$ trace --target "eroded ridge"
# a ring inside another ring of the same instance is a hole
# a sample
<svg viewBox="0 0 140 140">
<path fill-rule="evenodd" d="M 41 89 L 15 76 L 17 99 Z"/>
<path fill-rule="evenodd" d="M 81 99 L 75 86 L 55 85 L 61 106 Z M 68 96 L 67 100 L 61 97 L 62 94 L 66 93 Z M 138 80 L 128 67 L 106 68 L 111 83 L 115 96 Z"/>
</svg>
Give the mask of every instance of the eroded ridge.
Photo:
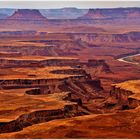
<svg viewBox="0 0 140 140">
<path fill-rule="evenodd" d="M 85 9 L 66 8 L 60 9 L 43 9 L 37 10 L 31 9 L 0 9 L 0 103 L 0 138 L 140 138 L 139 126 L 140 102 L 139 100 L 140 88 L 139 46 L 140 42 L 140 8 Z M 60 16 L 65 18 L 72 17 L 69 19 L 60 19 Z M 1 14 L 1 10 L 3 14 L 8 12 L 8 15 Z M 49 17 L 50 14 L 53 16 L 50 20 Z M 58 18 L 54 20 L 53 17 Z"/>
<path fill-rule="evenodd" d="M 83 105 L 90 100 L 88 99 L 93 99 L 97 97 L 97 91 L 101 91 L 103 88 L 101 87 L 100 80 L 96 79 L 92 79 L 90 75 L 80 66 L 78 64 L 79 60 L 75 58 L 71 58 L 67 57 L 64 58 L 60 57 L 53 57 L 31 56 L 23 56 L 11 57 L 9 53 L 5 53 L 3 54 L 8 55 L 8 57 L 1 57 L 1 63 L 0 88 L 0 93 L 1 99 L 3 103 L 1 106 L 1 112 L 0 121 L 1 123 L 0 128 L 0 132 L 3 133 L 18 131 L 22 130 L 25 127 L 38 123 L 49 121 L 55 119 L 59 119 L 81 115 L 88 114 L 92 113 Z M 79 64 L 83 66 L 83 63 Z"/>
<path fill-rule="evenodd" d="M 103 138 L 101 137 L 108 138 L 139 138 L 140 134 L 139 129 L 139 115 L 140 107 L 138 103 L 135 109 L 119 111 L 118 113 L 100 114 L 94 114 L 69 118 L 66 120 L 64 119 L 56 120 L 35 125 L 26 128 L 21 131 L 17 132 L 4 134 L 0 134 L 0 138 L 27 138 L 25 137 L 32 138 L 58 138 L 56 137 L 63 138 Z M 124 103 L 123 101 L 129 102 L 129 106 L 134 105 L 136 100 L 139 101 L 139 80 L 134 80 L 136 81 L 128 81 L 114 85 L 112 86 L 112 90 L 110 91 L 111 95 L 115 97 L 119 102 Z M 55 135 L 54 136 L 53 132 L 56 131 Z M 119 132 L 121 128 L 122 132 Z M 79 125 L 76 124 L 79 123 Z M 32 130 L 32 135 L 31 133 Z"/>
<path fill-rule="evenodd" d="M 112 89 L 110 93 L 112 97 L 113 96 L 117 99 L 119 104 L 122 104 L 122 109 L 130 109 L 128 108 L 132 109 L 138 107 L 140 104 L 140 80 L 132 80 L 128 81 L 112 85 Z"/>
<path fill-rule="evenodd" d="M 12 132 L 21 130 L 25 127 L 38 123 L 45 122 L 50 120 L 63 118 L 75 116 L 81 113 L 78 110 L 78 104 L 70 101 L 71 97 L 70 93 L 63 92 L 61 93 L 55 93 L 47 95 L 29 95 L 25 93 L 32 89 L 12 89 L 10 90 L 1 90 L 0 93 L 1 98 L 1 102 L 3 102 L 0 107 L 1 111 L 0 112 L 0 133 Z"/>
</svg>

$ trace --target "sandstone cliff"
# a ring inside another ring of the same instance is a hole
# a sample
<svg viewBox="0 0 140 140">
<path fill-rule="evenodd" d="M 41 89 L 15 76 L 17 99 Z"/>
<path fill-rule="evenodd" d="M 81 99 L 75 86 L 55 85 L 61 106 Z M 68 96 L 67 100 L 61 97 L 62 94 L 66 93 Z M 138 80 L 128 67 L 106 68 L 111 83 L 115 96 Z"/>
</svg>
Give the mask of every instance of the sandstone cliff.
<svg viewBox="0 0 140 140">
<path fill-rule="evenodd" d="M 117 102 L 118 105 L 121 105 L 122 109 L 130 109 L 138 107 L 140 104 L 140 99 L 139 95 L 140 91 L 140 80 L 131 80 L 133 81 L 128 81 L 113 85 L 112 88 L 111 93 L 110 91 L 110 96 L 115 98 Z"/>
</svg>

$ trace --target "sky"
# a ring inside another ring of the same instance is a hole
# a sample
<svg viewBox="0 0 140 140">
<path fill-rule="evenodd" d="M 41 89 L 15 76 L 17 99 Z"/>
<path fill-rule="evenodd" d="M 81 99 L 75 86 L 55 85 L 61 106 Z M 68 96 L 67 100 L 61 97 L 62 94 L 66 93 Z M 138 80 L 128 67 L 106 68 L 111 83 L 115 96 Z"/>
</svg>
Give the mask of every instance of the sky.
<svg viewBox="0 0 140 140">
<path fill-rule="evenodd" d="M 105 1 L 100 0 L 96 1 L 97 0 L 77 0 L 73 1 L 69 0 L 53 0 L 49 1 L 49 0 L 44 1 L 36 0 L 13 1 L 11 0 L 8 1 L 4 0 L 0 0 L 0 8 L 30 8 L 35 9 L 33 8 L 48 9 L 59 8 L 68 7 L 85 8 L 109 8 L 126 7 L 140 7 L 140 1 L 132 1 L 120 0 L 122 1 L 116 0 L 118 1 L 114 0 L 110 1 L 104 0 Z"/>
</svg>

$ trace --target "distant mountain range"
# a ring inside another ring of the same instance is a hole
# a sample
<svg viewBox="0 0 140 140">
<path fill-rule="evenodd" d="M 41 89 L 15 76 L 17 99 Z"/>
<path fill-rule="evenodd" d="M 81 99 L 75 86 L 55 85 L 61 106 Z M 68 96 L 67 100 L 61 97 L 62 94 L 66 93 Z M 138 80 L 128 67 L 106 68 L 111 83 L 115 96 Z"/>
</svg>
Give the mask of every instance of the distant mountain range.
<svg viewBox="0 0 140 140">
<path fill-rule="evenodd" d="M 43 30 L 50 29 L 51 26 L 53 31 L 55 26 L 55 29 L 66 28 L 65 30 L 70 30 L 71 32 L 75 26 L 75 32 L 83 31 L 87 30 L 87 25 L 88 27 L 89 25 L 88 32 L 90 32 L 90 30 L 94 30 L 93 26 L 92 29 L 90 26 L 103 25 L 136 25 L 140 26 L 140 8 L 125 8 L 105 9 L 90 9 L 84 12 L 85 9 L 66 8 L 62 9 L 53 9 L 47 10 L 27 9 L 17 9 L 19 10 L 10 9 L 10 12 L 7 8 L 7 10 L 2 9 L 2 11 L 0 14 L 0 28 L 3 29 L 18 29 L 16 28 L 23 29 L 38 29 L 36 28 Z M 51 15 L 52 13 L 51 19 L 46 15 L 50 12 Z M 69 19 L 65 17 L 65 16 L 69 15 Z M 86 25 L 86 29 L 82 27 Z M 56 12 L 59 11 L 58 13 Z M 76 13 L 78 14 L 73 14 Z M 78 16 L 81 15 L 80 17 Z"/>
<path fill-rule="evenodd" d="M 121 8 L 103 9 L 87 9 L 69 8 L 62 8 L 60 9 L 39 9 L 40 13 L 45 17 L 48 19 L 80 19 L 97 19 L 114 18 L 125 18 L 130 17 L 135 18 L 140 17 L 140 8 Z M 17 9 L 0 9 L 0 19 L 3 19 L 7 17 L 12 15 Z M 25 10 L 24 8 L 23 10 Z"/>
<path fill-rule="evenodd" d="M 140 18 L 140 8 L 115 8 L 113 9 L 89 9 L 87 13 L 84 15 L 78 18 L 81 19 L 102 19 L 117 18 Z"/>
<path fill-rule="evenodd" d="M 43 16 L 44 16 L 49 19 L 75 19 L 81 16 L 82 16 L 88 12 L 88 9 L 84 9 L 70 8 L 62 8 L 60 9 L 39 9 L 39 10 Z M 6 9 L 0 9 L 0 19 L 4 19 L 7 15 L 7 17 L 12 15 L 17 9 L 10 9 L 4 8 Z M 3 16 L 4 15 L 6 16 Z"/>
</svg>

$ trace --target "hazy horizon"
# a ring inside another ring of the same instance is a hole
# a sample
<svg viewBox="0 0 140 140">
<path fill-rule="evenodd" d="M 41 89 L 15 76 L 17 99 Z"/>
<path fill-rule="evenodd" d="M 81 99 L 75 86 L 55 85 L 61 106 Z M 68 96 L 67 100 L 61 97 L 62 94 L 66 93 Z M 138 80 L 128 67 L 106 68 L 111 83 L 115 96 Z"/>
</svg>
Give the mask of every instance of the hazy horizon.
<svg viewBox="0 0 140 140">
<path fill-rule="evenodd" d="M 19 9 L 47 9 L 64 8 L 84 8 L 82 9 L 91 8 L 125 8 L 134 7 L 139 8 L 140 6 L 140 1 L 0 1 L 0 8 Z"/>
</svg>

